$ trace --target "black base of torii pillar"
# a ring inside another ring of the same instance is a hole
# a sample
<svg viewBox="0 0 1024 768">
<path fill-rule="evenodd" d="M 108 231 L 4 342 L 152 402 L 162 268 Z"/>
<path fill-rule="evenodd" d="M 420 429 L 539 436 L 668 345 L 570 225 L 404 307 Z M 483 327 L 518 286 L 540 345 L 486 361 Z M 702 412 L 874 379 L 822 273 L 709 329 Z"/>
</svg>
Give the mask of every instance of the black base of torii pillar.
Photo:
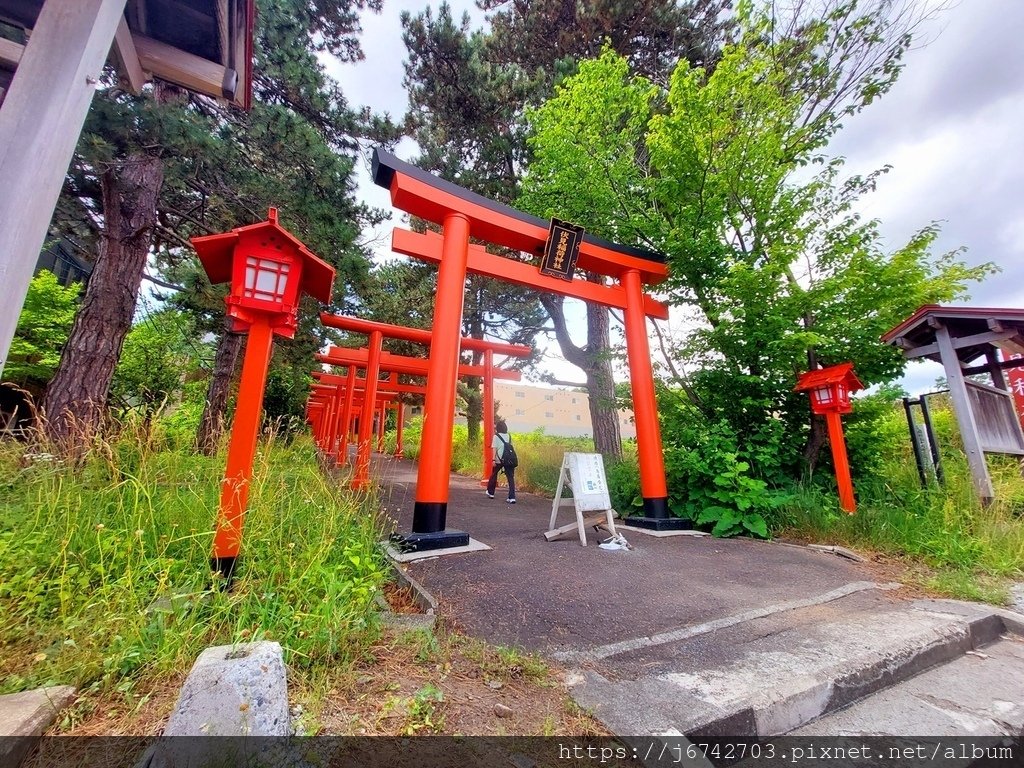
<svg viewBox="0 0 1024 768">
<path fill-rule="evenodd" d="M 669 511 L 667 498 L 657 498 L 653 499 L 643 498 L 643 508 L 645 514 L 641 516 L 624 518 L 624 523 L 630 526 L 643 529 L 658 531 L 668 531 L 687 530 L 692 527 L 691 521 L 672 516 Z"/>
<path fill-rule="evenodd" d="M 430 502 L 415 502 L 412 532 L 407 534 L 393 534 L 390 541 L 404 552 L 418 552 L 439 550 L 465 546 L 469 545 L 469 536 L 467 532 L 445 528 L 445 521 L 448 503 Z"/>
</svg>

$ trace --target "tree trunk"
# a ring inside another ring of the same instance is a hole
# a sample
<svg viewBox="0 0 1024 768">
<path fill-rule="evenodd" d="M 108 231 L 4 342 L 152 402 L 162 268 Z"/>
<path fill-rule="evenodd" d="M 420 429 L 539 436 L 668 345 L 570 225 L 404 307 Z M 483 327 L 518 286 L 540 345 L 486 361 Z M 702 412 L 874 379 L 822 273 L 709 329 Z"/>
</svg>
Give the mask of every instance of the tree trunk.
<svg viewBox="0 0 1024 768">
<path fill-rule="evenodd" d="M 610 324 L 608 308 L 600 305 L 587 303 L 587 343 L 585 348 L 580 348 L 572 342 L 565 319 L 563 297 L 541 293 L 540 300 L 552 320 L 556 339 L 566 361 L 582 369 L 585 374 L 593 434 L 596 451 L 609 458 L 620 459 L 622 455 L 621 436 L 615 398 L 615 389 L 610 352 Z M 588 279 L 599 281 L 599 277 L 588 274 Z"/>
<path fill-rule="evenodd" d="M 196 435 L 196 450 L 204 455 L 211 456 L 216 453 L 225 424 L 228 398 L 231 384 L 240 354 L 244 344 L 244 336 L 230 331 L 231 321 L 227 319 L 225 329 L 218 342 L 213 371 L 209 385 L 201 421 Z"/>
<path fill-rule="evenodd" d="M 607 307 L 587 303 L 587 352 L 590 362 L 585 371 L 595 450 L 607 458 L 618 460 L 622 459 L 622 446 L 611 357 L 609 313 Z"/>
<path fill-rule="evenodd" d="M 467 435 L 467 441 L 469 445 L 479 445 L 480 437 L 480 426 L 483 415 L 483 397 L 481 389 L 481 377 L 468 377 L 465 381 L 464 397 L 466 401 Z"/>
<path fill-rule="evenodd" d="M 110 385 L 125 337 L 131 326 L 156 219 L 156 206 L 163 180 L 163 162 L 158 156 L 136 153 L 102 173 L 103 227 L 98 256 L 56 374 L 48 388 L 43 407 L 47 418 L 46 433 L 51 439 L 68 447 L 78 438 L 92 433 L 101 427 L 105 416 Z"/>
<path fill-rule="evenodd" d="M 810 480 L 813 476 L 821 452 L 828 440 L 827 424 L 823 416 L 812 414 L 811 419 L 811 430 L 805 445 L 803 455 L 805 466 L 805 479 Z"/>
</svg>

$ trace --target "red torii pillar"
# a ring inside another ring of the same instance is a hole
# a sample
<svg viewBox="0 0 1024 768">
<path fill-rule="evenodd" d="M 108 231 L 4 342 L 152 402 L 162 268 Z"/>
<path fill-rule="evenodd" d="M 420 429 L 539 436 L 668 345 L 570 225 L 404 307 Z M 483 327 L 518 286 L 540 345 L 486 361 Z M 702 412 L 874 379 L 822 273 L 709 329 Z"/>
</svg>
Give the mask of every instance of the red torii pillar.
<svg viewBox="0 0 1024 768">
<path fill-rule="evenodd" d="M 490 468 L 490 449 L 489 438 L 493 431 L 493 379 L 494 373 L 493 354 L 520 357 L 528 357 L 532 351 L 530 347 L 469 337 L 459 337 L 459 350 L 483 352 L 485 357 L 483 372 L 485 394 L 484 399 L 484 428 L 482 460 L 482 473 L 485 479 L 489 474 Z M 324 325 L 346 331 L 368 335 L 376 331 L 383 333 L 387 338 L 395 338 L 426 345 L 435 344 L 435 335 L 430 331 L 345 316 L 321 313 L 321 321 Z M 450 436 L 449 447 L 448 465 L 450 468 Z M 424 412 L 424 424 L 426 424 L 426 406 Z"/>
<path fill-rule="evenodd" d="M 350 394 L 365 388 L 365 380 L 356 378 L 355 374 L 357 366 L 349 366 L 349 378 L 317 371 L 312 371 L 312 377 L 317 381 L 323 384 L 332 384 L 338 387 L 338 391 L 345 393 L 347 399 Z M 380 382 L 378 388 L 386 393 L 407 394 L 423 394 L 427 391 L 425 385 L 409 384 L 402 384 L 397 381 L 397 375 L 393 372 L 391 378 L 386 382 Z M 398 418 L 396 428 L 396 444 L 395 457 L 401 458 L 403 450 L 402 444 L 403 432 L 403 406 L 401 401 L 396 401 L 394 405 Z M 341 439 L 345 439 L 344 432 Z M 344 463 L 339 459 L 339 464 Z"/>
<path fill-rule="evenodd" d="M 405 406 L 402 401 L 396 402 L 396 444 L 394 456 L 397 458 L 404 458 L 403 443 L 403 433 Z"/>
</svg>

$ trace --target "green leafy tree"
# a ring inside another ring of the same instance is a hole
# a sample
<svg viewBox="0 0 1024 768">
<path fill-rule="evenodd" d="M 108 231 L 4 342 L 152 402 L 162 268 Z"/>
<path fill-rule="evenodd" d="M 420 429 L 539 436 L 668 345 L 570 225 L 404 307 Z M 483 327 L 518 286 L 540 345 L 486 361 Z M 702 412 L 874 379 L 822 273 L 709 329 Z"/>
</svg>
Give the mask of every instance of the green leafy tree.
<svg viewBox="0 0 1024 768">
<path fill-rule="evenodd" d="M 666 89 L 644 78 L 631 76 L 627 62 L 610 50 L 580 68 L 532 118 L 534 159 L 523 185 L 523 204 L 536 210 L 561 210 L 587 226 L 664 251 L 670 264 L 669 301 L 697 326 L 674 351 L 676 370 L 691 371 L 680 397 L 664 399 L 665 409 L 676 409 L 695 424 L 716 425 L 711 435 L 733 465 L 698 469 L 681 462 L 677 486 L 703 473 L 713 481 L 739 471 L 734 480 L 763 478 L 777 483 L 815 465 L 825 432 L 809 412 L 806 397 L 792 392 L 799 371 L 852 359 L 865 384 L 889 381 L 903 372 L 903 358 L 878 337 L 923 303 L 948 301 L 964 294 L 967 284 L 990 273 L 990 265 L 969 269 L 955 253 L 932 255 L 937 228 L 930 223 L 894 252 L 883 249 L 877 221 L 861 219 L 856 202 L 873 189 L 879 174 L 842 179 L 842 160 L 826 155 L 827 144 L 843 121 L 889 90 L 921 18 L 885 2 L 861 12 L 855 2 L 818 3 L 819 16 L 807 16 L 809 5 L 799 4 L 799 22 L 777 18 L 740 4 L 738 41 L 727 46 L 712 72 L 680 62 Z M 736 517 L 738 507 L 728 514 L 716 509 L 718 532 L 749 525 Z M 746 491 L 758 497 L 760 489 L 746 483 Z"/>
<path fill-rule="evenodd" d="M 60 284 L 56 276 L 48 270 L 42 270 L 31 281 L 21 313 L 4 372 L 6 379 L 28 389 L 38 391 L 50 380 L 59 362 L 61 351 L 68 338 L 77 308 L 81 284 L 75 283 L 65 287 Z"/>
<path fill-rule="evenodd" d="M 111 391 L 112 398 L 129 408 L 135 408 L 148 415 L 164 404 L 173 404 L 179 397 L 188 378 L 193 375 L 202 363 L 202 356 L 208 351 L 196 342 L 194 322 L 191 317 L 177 310 L 169 308 L 150 314 L 134 325 L 127 335 L 113 380 Z"/>
</svg>

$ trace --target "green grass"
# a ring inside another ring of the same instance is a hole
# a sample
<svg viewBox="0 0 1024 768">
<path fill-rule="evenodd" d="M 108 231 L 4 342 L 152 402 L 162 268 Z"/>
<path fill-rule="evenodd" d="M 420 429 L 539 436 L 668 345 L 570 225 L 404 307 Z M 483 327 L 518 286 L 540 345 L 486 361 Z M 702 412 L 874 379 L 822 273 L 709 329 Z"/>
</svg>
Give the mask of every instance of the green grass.
<svg viewBox="0 0 1024 768">
<path fill-rule="evenodd" d="M 858 503 L 855 516 L 841 513 L 834 495 L 815 488 L 802 490 L 782 516 L 778 532 L 827 543 L 844 544 L 905 558 L 931 569 L 921 580 L 922 585 L 937 592 L 964 599 L 1005 602 L 1009 583 L 1024 576 L 1024 483 L 1017 460 L 992 456 L 988 458 L 997 501 L 982 507 L 973 489 L 965 457 L 953 440 L 942 446 L 946 485 L 921 488 L 910 446 L 896 446 L 871 477 L 854 480 Z"/>
<path fill-rule="evenodd" d="M 376 636 L 375 594 L 387 573 L 377 550 L 378 522 L 366 505 L 341 492 L 318 469 L 311 441 L 302 437 L 287 447 L 272 441 L 259 450 L 253 480 L 239 575 L 230 593 L 211 587 L 209 560 L 223 461 L 157 446 L 133 433 L 99 445 L 75 466 L 31 455 L 22 443 L 0 442 L 0 641 L 0 694 L 48 684 L 73 684 L 94 691 L 122 690 L 140 678 L 188 668 L 204 647 L 263 638 L 279 641 L 293 670 L 343 664 L 358 656 Z"/>
</svg>

